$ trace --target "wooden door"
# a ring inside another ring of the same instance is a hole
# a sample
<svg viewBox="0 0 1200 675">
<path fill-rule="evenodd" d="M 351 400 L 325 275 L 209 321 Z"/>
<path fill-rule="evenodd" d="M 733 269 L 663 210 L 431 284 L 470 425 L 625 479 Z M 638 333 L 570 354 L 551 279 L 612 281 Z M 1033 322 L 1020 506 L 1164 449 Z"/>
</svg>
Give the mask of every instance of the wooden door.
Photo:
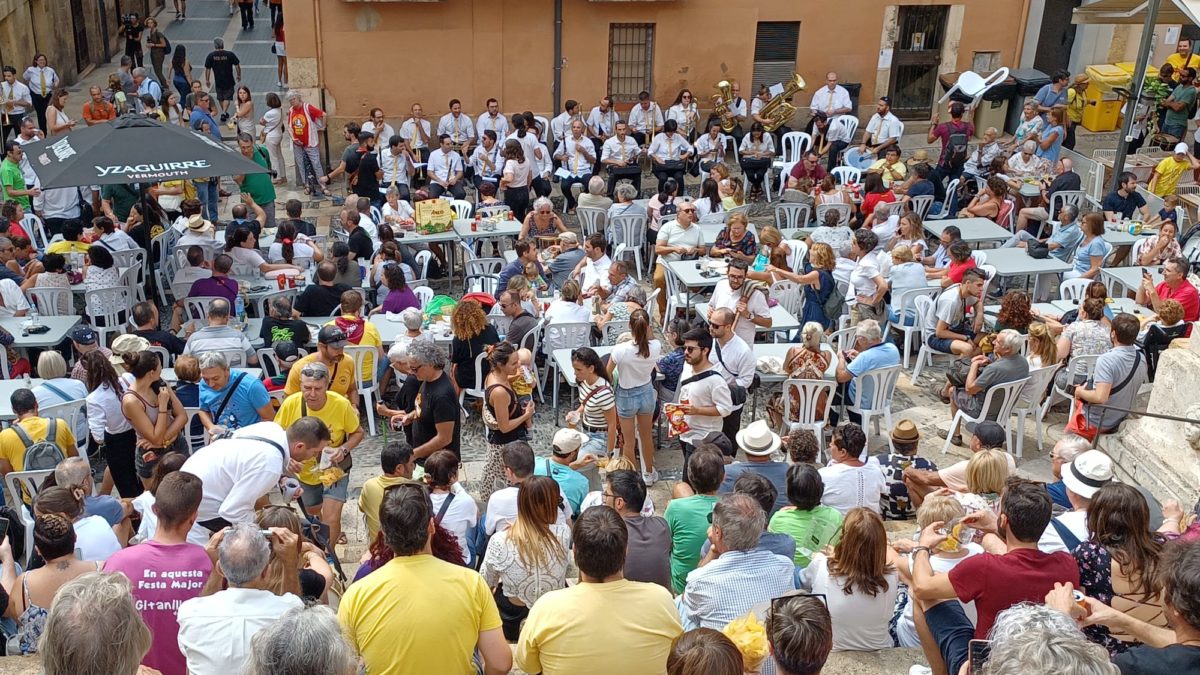
<svg viewBox="0 0 1200 675">
<path fill-rule="evenodd" d="M 928 6 L 900 6 L 899 11 L 899 28 L 894 46 L 889 90 L 892 101 L 891 110 L 900 119 L 927 119 L 931 113 L 933 103 L 937 96 L 937 76 L 945 33 L 949 7 L 941 5 Z"/>
</svg>

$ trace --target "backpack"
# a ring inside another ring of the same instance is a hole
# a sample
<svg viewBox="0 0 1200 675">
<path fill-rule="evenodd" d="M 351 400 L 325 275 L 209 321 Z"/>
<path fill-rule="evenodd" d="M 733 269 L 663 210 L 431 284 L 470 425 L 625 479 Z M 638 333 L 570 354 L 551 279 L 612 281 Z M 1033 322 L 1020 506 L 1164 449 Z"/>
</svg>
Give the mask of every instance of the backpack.
<svg viewBox="0 0 1200 675">
<path fill-rule="evenodd" d="M 14 423 L 11 427 L 21 440 L 25 448 L 24 471 L 52 470 L 66 457 L 63 451 L 54 441 L 56 434 L 57 419 L 51 418 L 45 440 L 33 442 L 20 424 Z"/>
<path fill-rule="evenodd" d="M 164 43 L 164 48 L 163 46 L 164 53 L 169 54 L 172 52 L 172 46 L 170 41 L 168 37 L 162 31 L 158 31 L 159 35 Z"/>
<path fill-rule="evenodd" d="M 969 152 L 969 128 L 957 128 L 948 125 L 950 132 L 948 139 L 943 165 L 954 170 L 962 168 L 966 163 Z"/>
</svg>

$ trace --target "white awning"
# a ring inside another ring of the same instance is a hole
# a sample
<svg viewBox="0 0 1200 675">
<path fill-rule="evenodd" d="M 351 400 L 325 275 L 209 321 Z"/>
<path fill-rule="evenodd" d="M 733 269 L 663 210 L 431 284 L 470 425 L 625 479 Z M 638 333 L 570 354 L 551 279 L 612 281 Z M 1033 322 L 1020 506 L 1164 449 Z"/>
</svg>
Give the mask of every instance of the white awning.
<svg viewBox="0 0 1200 675">
<path fill-rule="evenodd" d="M 1073 10 L 1072 24 L 1144 24 L 1148 0 L 1097 0 Z M 1157 24 L 1189 24 L 1200 25 L 1200 0 L 1162 0 L 1157 17 Z"/>
</svg>

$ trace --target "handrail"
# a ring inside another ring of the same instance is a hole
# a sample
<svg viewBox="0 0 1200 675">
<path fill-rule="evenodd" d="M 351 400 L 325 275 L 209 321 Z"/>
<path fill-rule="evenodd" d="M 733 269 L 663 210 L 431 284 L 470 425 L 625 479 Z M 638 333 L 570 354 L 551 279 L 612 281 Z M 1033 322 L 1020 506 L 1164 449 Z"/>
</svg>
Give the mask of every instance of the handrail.
<svg viewBox="0 0 1200 675">
<path fill-rule="evenodd" d="M 1200 419 L 1183 417 L 1127 408 L 1105 404 L 1087 404 L 1090 406 L 1098 408 L 1102 410 L 1112 410 L 1129 414 L 1133 414 L 1171 421 L 1186 423 L 1200 424 Z M 1092 442 L 1092 449 L 1096 448 L 1100 438 L 1104 433 L 1101 426 Z M 1103 421 L 1103 415 L 1101 415 L 1101 421 Z"/>
</svg>

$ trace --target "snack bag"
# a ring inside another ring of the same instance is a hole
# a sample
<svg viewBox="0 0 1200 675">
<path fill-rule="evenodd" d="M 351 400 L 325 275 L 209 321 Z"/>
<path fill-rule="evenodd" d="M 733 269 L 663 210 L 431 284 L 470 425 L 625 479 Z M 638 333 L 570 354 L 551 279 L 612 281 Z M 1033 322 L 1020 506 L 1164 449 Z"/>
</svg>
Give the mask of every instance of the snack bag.
<svg viewBox="0 0 1200 675">
<path fill-rule="evenodd" d="M 669 424 L 669 437 L 674 438 L 690 430 L 690 425 L 688 425 L 683 409 L 678 404 L 668 403 L 663 406 L 663 412 L 667 419 Z"/>
<path fill-rule="evenodd" d="M 343 470 L 336 466 L 332 466 L 320 472 L 319 479 L 322 485 L 327 488 L 330 487 L 346 475 Z"/>
<path fill-rule="evenodd" d="M 743 667 L 746 672 L 757 671 L 770 650 L 765 628 L 753 612 L 749 612 L 744 616 L 733 620 L 722 629 L 722 633 L 730 639 L 737 647 L 743 658 Z"/>
</svg>

